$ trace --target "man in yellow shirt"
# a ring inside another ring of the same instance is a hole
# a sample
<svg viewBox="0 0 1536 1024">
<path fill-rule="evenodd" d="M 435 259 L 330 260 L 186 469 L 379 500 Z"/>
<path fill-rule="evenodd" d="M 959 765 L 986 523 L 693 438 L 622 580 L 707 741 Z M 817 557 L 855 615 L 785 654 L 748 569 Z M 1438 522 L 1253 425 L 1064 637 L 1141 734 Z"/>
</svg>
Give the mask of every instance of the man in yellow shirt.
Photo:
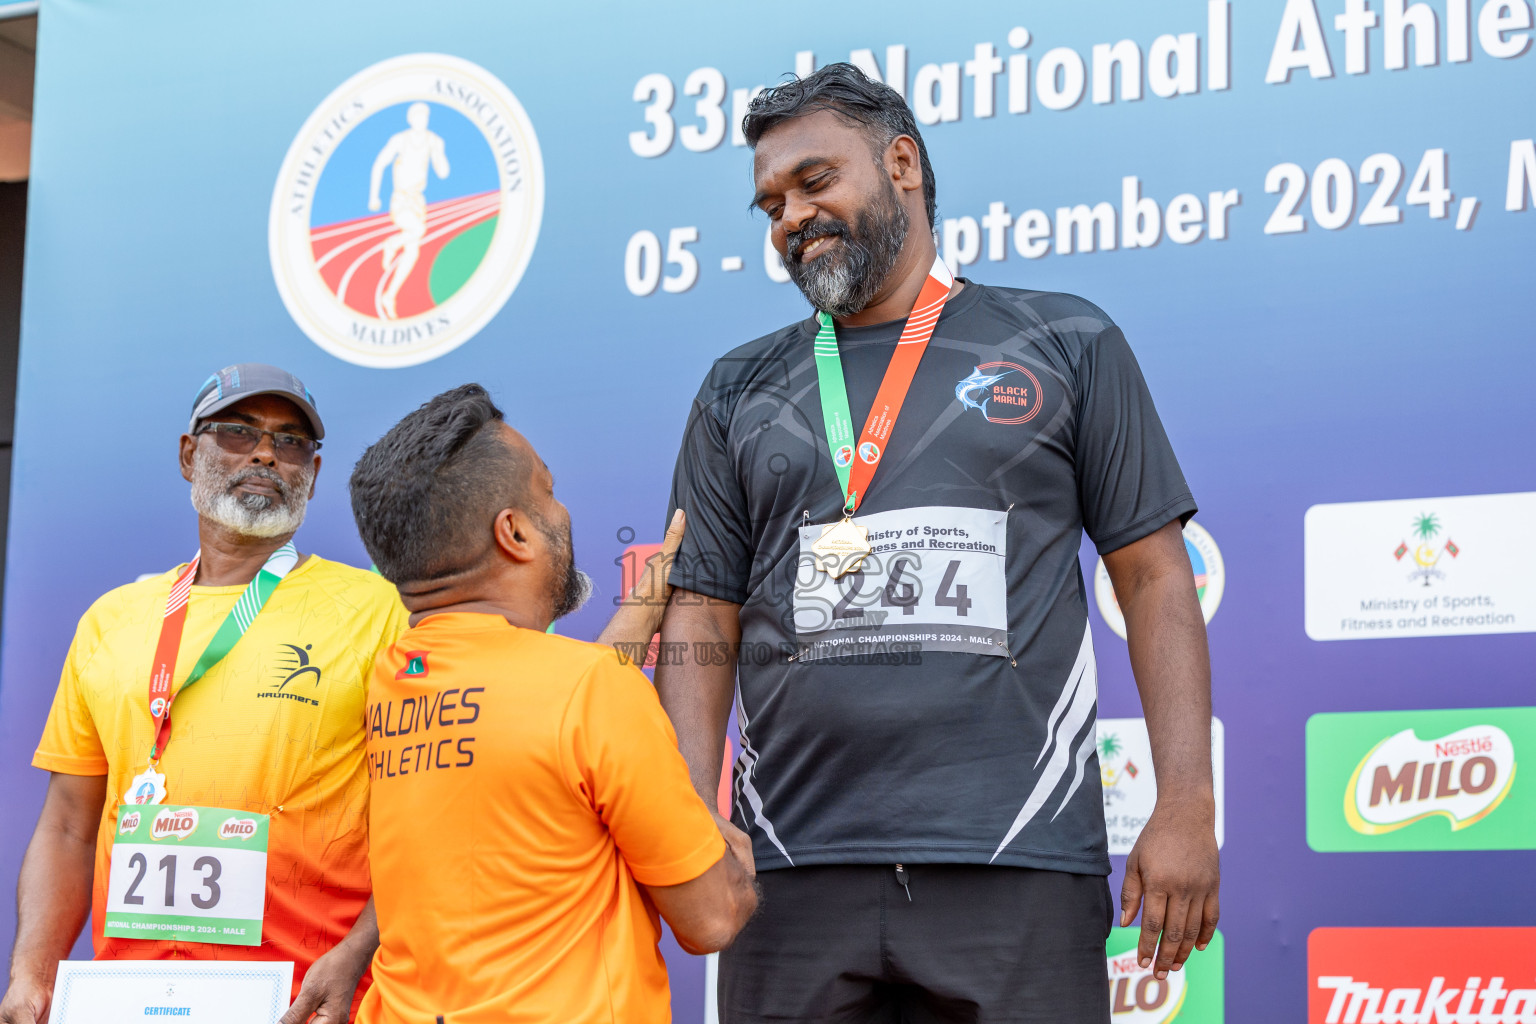
<svg viewBox="0 0 1536 1024">
<path fill-rule="evenodd" d="M 672 729 L 647 678 L 610 648 L 546 634 L 548 624 L 579 606 L 588 588 L 572 557 L 569 514 L 554 496 L 551 472 L 477 384 L 441 394 L 405 418 L 362 456 L 350 479 L 354 514 L 368 552 L 411 610 L 412 626 L 375 664 L 367 706 L 371 863 L 381 942 L 358 1019 L 365 1024 L 548 1022 L 554 1024 L 667 1020 L 671 1012 L 667 976 L 658 948 L 660 911 L 685 949 L 702 954 L 728 945 L 756 906 L 750 848 L 730 848 L 691 784 Z M 665 601 L 621 611 L 600 639 L 645 642 Z"/>
<path fill-rule="evenodd" d="M 313 398 L 297 377 L 275 367 L 240 363 L 210 377 L 195 399 L 188 432 L 180 438 L 180 465 L 198 515 L 198 554 L 192 563 L 106 593 L 83 616 L 63 667 L 59 688 L 33 763 L 52 773 L 44 807 L 21 869 L 16 939 L 0 1023 L 30 1024 L 47 1019 L 57 961 L 67 956 L 89 912 L 96 958 L 293 960 L 296 1002 L 283 1022 L 345 1022 L 377 939 L 370 894 L 363 712 L 367 677 L 376 655 L 405 630 L 406 616 L 394 588 L 378 575 L 295 551 L 292 542 L 313 492 L 324 429 Z M 161 803 L 266 835 L 265 872 L 249 857 L 156 869 L 126 841 L 150 827 Z"/>
</svg>

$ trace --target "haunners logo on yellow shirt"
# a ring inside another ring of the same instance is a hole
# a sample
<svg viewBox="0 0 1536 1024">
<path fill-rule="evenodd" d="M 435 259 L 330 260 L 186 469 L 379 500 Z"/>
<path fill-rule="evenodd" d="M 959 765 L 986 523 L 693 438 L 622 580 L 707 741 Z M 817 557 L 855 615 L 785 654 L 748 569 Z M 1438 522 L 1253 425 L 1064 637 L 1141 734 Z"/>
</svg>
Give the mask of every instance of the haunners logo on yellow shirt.
<svg viewBox="0 0 1536 1024">
<path fill-rule="evenodd" d="M 318 707 L 321 701 L 309 694 L 321 692 L 322 670 L 320 666 L 311 663 L 312 644 L 283 643 L 279 645 L 279 652 L 276 659 L 276 667 L 267 684 L 268 690 L 255 694 L 259 698 L 278 698 L 290 700 Z"/>
</svg>

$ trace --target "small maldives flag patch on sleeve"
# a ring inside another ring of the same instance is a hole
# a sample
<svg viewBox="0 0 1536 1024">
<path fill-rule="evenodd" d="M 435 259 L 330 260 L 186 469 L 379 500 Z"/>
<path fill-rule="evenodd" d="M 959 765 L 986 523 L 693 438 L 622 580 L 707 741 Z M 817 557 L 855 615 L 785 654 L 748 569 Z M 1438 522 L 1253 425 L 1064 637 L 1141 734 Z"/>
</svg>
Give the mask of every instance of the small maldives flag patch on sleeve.
<svg viewBox="0 0 1536 1024">
<path fill-rule="evenodd" d="M 395 678 L 401 680 L 408 678 L 418 678 L 428 676 L 429 668 L 427 661 L 428 651 L 410 651 L 405 653 L 406 665 L 396 673 Z"/>
</svg>

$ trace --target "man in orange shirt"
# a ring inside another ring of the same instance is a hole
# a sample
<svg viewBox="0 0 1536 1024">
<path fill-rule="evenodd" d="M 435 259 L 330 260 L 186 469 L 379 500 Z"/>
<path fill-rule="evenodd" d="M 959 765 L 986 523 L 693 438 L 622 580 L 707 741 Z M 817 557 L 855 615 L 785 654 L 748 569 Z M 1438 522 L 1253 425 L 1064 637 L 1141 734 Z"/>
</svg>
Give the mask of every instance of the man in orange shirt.
<svg viewBox="0 0 1536 1024">
<path fill-rule="evenodd" d="M 670 1017 L 667 975 L 658 949 L 660 911 L 685 949 L 702 954 L 728 945 L 757 905 L 750 851 L 730 848 L 692 787 L 671 726 L 648 680 L 610 648 L 547 634 L 548 624 L 579 606 L 590 586 L 573 564 L 568 513 L 554 495 L 550 471 L 476 384 L 440 395 L 402 420 L 362 456 L 350 479 L 354 514 L 365 545 L 384 576 L 398 585 L 413 626 L 376 661 L 367 701 L 367 758 L 371 777 L 370 858 L 381 941 L 358 1019 L 366 1024 L 659 1021 Z M 661 601 L 612 622 L 601 640 L 643 641 L 653 633 Z"/>
</svg>

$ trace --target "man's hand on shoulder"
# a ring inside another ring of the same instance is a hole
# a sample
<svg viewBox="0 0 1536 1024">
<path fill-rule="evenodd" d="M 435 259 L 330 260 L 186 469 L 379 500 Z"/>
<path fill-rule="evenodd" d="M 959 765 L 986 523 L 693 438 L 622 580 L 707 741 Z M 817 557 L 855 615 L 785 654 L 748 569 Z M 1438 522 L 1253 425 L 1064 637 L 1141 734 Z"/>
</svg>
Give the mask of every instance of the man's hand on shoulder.
<svg viewBox="0 0 1536 1024">
<path fill-rule="evenodd" d="M 1121 897 L 1121 927 L 1127 927 L 1141 909 L 1142 921 L 1138 949 L 1138 964 L 1152 968 L 1159 979 L 1181 968 L 1194 949 L 1204 950 L 1213 937 L 1219 918 L 1220 865 L 1214 827 L 1214 803 L 1190 807 L 1173 806 L 1159 802 L 1129 855 Z"/>
<path fill-rule="evenodd" d="M 597 642 L 615 647 L 622 656 L 638 665 L 644 663 L 650 643 L 659 630 L 672 590 L 668 580 L 673 562 L 683 538 L 685 526 L 684 512 L 680 507 L 674 514 L 663 539 L 661 550 L 648 560 L 641 576 L 598 637 Z"/>
</svg>

